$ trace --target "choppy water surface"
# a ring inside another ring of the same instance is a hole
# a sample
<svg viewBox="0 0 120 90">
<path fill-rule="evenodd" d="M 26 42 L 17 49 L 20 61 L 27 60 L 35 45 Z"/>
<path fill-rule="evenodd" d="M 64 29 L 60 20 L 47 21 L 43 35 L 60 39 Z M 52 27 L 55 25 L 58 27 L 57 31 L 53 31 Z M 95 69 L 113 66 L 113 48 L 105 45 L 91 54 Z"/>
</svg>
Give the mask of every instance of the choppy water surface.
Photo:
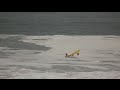
<svg viewBox="0 0 120 90">
<path fill-rule="evenodd" d="M 73 36 L 60 35 L 48 36 L 50 35 L 44 36 L 36 36 L 16 35 L 1 35 L 0 40 L 1 40 L 0 45 L 0 78 L 52 78 L 102 78 L 120 78 L 120 47 L 119 49 L 120 43 L 120 37 L 118 36 L 79 36 L 81 35 Z M 81 51 L 79 56 L 75 56 L 70 58 L 65 58 L 65 53 L 70 53 L 78 49 L 82 50 Z"/>
<path fill-rule="evenodd" d="M 73 78 L 77 79 L 78 78 L 120 78 L 120 12 L 0 12 L 0 79 L 7 78 L 5 79 L 14 78 L 52 78 L 65 78 L 69 79 Z M 71 58 L 65 58 L 65 53 L 69 54 L 79 49 L 81 50 L 79 56 L 69 57 Z"/>
</svg>

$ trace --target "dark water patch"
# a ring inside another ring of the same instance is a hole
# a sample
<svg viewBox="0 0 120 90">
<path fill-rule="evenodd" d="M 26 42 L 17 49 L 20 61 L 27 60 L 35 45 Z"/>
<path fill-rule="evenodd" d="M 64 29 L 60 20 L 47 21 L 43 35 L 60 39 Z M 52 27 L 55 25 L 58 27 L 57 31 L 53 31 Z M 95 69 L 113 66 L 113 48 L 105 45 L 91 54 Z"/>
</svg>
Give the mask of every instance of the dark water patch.
<svg viewBox="0 0 120 90">
<path fill-rule="evenodd" d="M 39 59 L 29 58 L 27 56 L 27 60 L 26 58 L 17 60 L 16 62 L 23 62 L 21 63 L 25 62 L 25 63 L 38 60 Z"/>
<path fill-rule="evenodd" d="M 76 69 L 80 72 L 90 72 L 97 71 L 101 71 L 101 69 L 91 68 L 80 66 L 75 66 Z"/>
<path fill-rule="evenodd" d="M 6 52 L 0 51 L 0 58 L 7 58 L 11 55 L 16 53 Z"/>
<path fill-rule="evenodd" d="M 36 52 L 33 54 L 38 54 L 42 52 Z"/>
<path fill-rule="evenodd" d="M 49 40 L 47 39 L 31 39 L 34 40 Z"/>
<path fill-rule="evenodd" d="M 105 37 L 103 38 L 112 39 L 120 39 L 120 37 L 116 37 L 112 36 L 110 37 Z"/>
<path fill-rule="evenodd" d="M 7 53 L 0 51 L 0 58 L 7 57 L 9 55 Z"/>
<path fill-rule="evenodd" d="M 112 54 L 116 57 L 120 57 L 120 54 L 116 53 L 118 54 Z"/>
<path fill-rule="evenodd" d="M 11 48 L 8 50 L 20 50 L 22 49 L 15 48 Z"/>
<path fill-rule="evenodd" d="M 69 65 L 69 63 L 50 63 L 48 64 L 57 65 Z"/>
<path fill-rule="evenodd" d="M 62 65 L 53 65 L 52 68 L 53 71 L 58 72 L 63 72 L 61 73 L 66 72 L 90 72 L 97 71 L 101 71 L 101 69 L 95 69 L 81 66 L 76 66 Z"/>
<path fill-rule="evenodd" d="M 21 37 L 17 36 L 12 36 L 7 38 L 1 39 L 0 40 L 0 46 L 3 47 L 7 47 L 12 49 L 21 50 L 41 50 L 45 51 L 51 49 L 50 47 L 46 47 L 43 45 L 36 45 L 32 43 L 24 42 L 20 41 L 21 39 Z"/>
<path fill-rule="evenodd" d="M 5 67 L 0 67 L 0 70 L 9 70 L 9 68 Z"/>
<path fill-rule="evenodd" d="M 101 63 L 120 63 L 120 61 L 116 61 L 112 60 L 114 61 L 101 61 Z"/>
<path fill-rule="evenodd" d="M 74 68 L 68 65 L 53 65 L 52 67 L 52 71 L 59 72 L 76 72 L 78 71 Z"/>
<path fill-rule="evenodd" d="M 78 60 L 70 60 L 68 61 L 67 61 L 63 63 L 50 63 L 48 64 L 57 65 L 71 65 L 72 66 L 77 65 L 81 65 L 80 61 L 81 62 L 83 63 L 84 62 L 89 62 L 91 61 L 81 60 L 82 61 Z M 73 62 L 70 62 L 71 61 Z"/>
<path fill-rule="evenodd" d="M 4 50 L 11 50 L 9 49 L 1 49 Z"/>
</svg>

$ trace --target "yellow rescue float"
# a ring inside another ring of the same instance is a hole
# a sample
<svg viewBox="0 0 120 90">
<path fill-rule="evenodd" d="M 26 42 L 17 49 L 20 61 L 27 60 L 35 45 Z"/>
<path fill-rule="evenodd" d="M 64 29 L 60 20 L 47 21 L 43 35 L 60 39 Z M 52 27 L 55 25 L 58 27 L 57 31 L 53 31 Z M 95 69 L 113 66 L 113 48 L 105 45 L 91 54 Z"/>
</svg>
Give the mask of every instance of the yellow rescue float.
<svg viewBox="0 0 120 90">
<path fill-rule="evenodd" d="M 80 51 L 81 50 L 78 50 L 68 55 L 66 52 L 65 58 L 66 57 L 70 57 L 75 55 L 75 54 L 79 55 Z"/>
</svg>

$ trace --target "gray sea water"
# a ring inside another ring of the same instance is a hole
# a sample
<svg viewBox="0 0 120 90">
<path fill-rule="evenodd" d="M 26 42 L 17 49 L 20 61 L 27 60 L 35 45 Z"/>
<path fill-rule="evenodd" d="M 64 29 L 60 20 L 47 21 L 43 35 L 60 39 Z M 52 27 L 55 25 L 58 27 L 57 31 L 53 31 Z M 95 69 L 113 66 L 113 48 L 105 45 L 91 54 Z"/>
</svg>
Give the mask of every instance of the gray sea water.
<svg viewBox="0 0 120 90">
<path fill-rule="evenodd" d="M 19 34 L 36 35 L 120 35 L 120 12 L 0 12 L 0 33 L 3 34 Z"/>
<path fill-rule="evenodd" d="M 90 78 L 97 79 L 116 79 L 120 78 L 120 21 L 120 12 L 0 12 L 0 79 L 16 79 L 22 78 L 22 79 L 26 78 L 31 79 L 31 78 L 50 79 L 73 79 L 92 79 Z M 65 53 L 69 54 L 79 49 L 81 50 L 79 56 L 74 56 L 69 58 L 65 58 Z"/>
</svg>

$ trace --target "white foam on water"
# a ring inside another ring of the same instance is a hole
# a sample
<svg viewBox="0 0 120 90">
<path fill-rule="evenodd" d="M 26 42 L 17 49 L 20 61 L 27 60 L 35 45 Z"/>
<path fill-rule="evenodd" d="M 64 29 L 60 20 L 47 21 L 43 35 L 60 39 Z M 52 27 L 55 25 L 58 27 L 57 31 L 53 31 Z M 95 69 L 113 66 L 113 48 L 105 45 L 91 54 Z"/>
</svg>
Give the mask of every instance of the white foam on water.
<svg viewBox="0 0 120 90">
<path fill-rule="evenodd" d="M 28 35 L 27 40 L 23 40 L 23 41 L 31 43 L 34 43 L 38 45 L 44 45 L 48 47 L 49 47 L 53 48 L 48 51 L 43 52 L 42 56 L 43 55 L 45 55 L 44 57 L 50 56 L 55 58 L 56 56 L 56 59 L 61 58 L 59 59 L 63 59 L 65 55 L 65 53 L 68 53 L 69 54 L 77 50 L 81 50 L 80 54 L 81 55 L 76 57 L 80 58 L 79 57 L 86 60 L 87 59 L 91 59 L 86 57 L 92 57 L 96 56 L 101 57 L 107 57 L 106 55 L 102 54 L 98 54 L 97 55 L 96 50 L 115 50 L 117 52 L 119 49 L 120 51 L 120 36 L 119 39 L 116 39 L 114 38 L 119 36 L 71 36 L 59 35 L 55 35 L 53 36 L 29 36 Z M 45 41 L 46 40 L 32 40 L 33 38 L 36 39 L 49 39 Z M 106 40 L 105 37 L 112 37 Z M 111 59 L 111 56 L 107 56 L 110 57 Z"/>
<path fill-rule="evenodd" d="M 84 36 L 80 35 L 69 36 L 63 35 L 57 35 L 49 36 L 51 35 L 48 35 L 44 36 L 24 36 L 24 38 L 19 41 L 33 43 L 37 45 L 43 45 L 47 47 L 51 47 L 51 49 L 47 51 L 39 51 L 42 53 L 33 54 L 31 50 L 25 51 L 26 50 L 19 52 L 21 51 L 13 51 L 17 53 L 17 54 L 13 56 L 10 56 L 10 58 L 4 59 L 0 58 L 0 62 L 2 62 L 2 65 L 19 65 L 28 66 L 39 67 L 44 67 L 51 68 L 51 66 L 58 65 L 65 65 L 73 67 L 77 66 L 81 66 L 86 67 L 93 69 L 100 69 L 104 71 L 94 71 L 88 72 L 84 71 L 80 72 L 68 72 L 66 71 L 65 73 L 49 72 L 50 71 L 46 72 L 43 73 L 34 71 L 29 69 L 26 71 L 26 69 L 19 69 L 16 73 L 13 73 L 14 77 L 11 78 L 120 78 L 120 73 L 119 71 L 115 71 L 112 69 L 111 69 L 113 64 L 113 66 L 119 67 L 120 55 L 120 36 L 109 35 L 107 36 L 92 36 L 88 35 Z M 75 55 L 74 57 L 69 58 L 65 58 L 65 54 L 67 53 L 70 54 L 77 50 L 81 50 L 79 56 Z M 119 62 L 117 63 L 112 63 L 108 61 L 114 61 Z M 26 72 L 27 73 L 21 73 L 22 70 L 24 71 L 25 70 Z M 27 60 L 23 62 L 21 60 Z M 108 66 L 105 66 L 105 64 L 107 64 Z M 110 67 L 108 64 L 112 65 L 111 66 Z M 12 62 L 11 59 L 14 59 Z M 107 63 L 105 63 L 107 61 L 109 62 Z M 3 49 L 1 48 L 0 48 L 1 50 Z M 101 65 L 103 64 L 104 66 Z M 109 71 L 112 70 L 113 70 L 113 71 Z"/>
</svg>

